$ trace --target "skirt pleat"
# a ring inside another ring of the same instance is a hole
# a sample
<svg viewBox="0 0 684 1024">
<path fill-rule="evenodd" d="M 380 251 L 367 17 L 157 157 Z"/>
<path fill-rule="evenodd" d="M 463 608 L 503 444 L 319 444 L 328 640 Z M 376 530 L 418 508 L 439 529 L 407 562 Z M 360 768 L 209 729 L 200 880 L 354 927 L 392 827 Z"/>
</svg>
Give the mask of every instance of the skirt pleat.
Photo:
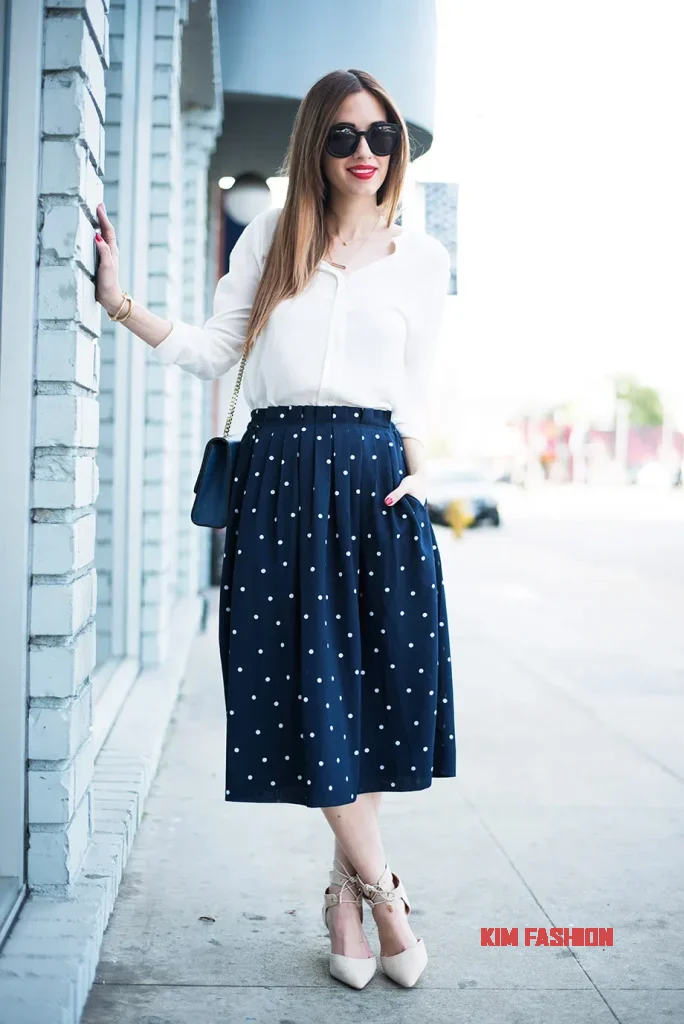
<svg viewBox="0 0 684 1024">
<path fill-rule="evenodd" d="M 253 410 L 239 449 L 233 480 L 221 583 L 219 637 L 227 717 L 225 799 L 229 801 L 286 802 L 315 807 L 347 804 L 364 792 L 420 790 L 430 786 L 433 778 L 456 776 L 456 750 L 450 648 L 441 558 L 426 506 L 409 494 L 387 508 L 383 500 L 408 471 L 401 437 L 388 411 L 357 406 L 269 406 Z"/>
</svg>

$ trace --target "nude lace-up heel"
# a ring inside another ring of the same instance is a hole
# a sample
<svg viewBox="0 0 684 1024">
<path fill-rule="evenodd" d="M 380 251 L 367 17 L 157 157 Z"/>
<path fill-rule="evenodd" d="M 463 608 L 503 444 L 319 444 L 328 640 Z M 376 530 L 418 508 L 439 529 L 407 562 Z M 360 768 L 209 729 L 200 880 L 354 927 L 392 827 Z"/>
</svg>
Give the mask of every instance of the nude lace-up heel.
<svg viewBox="0 0 684 1024">
<path fill-rule="evenodd" d="M 380 957 L 382 968 L 385 974 L 395 982 L 405 987 L 413 987 L 418 980 L 426 967 L 428 958 L 423 938 L 419 938 L 414 945 L 395 955 Z M 386 863 L 383 873 L 377 883 L 373 884 L 364 883 L 357 873 L 356 879 L 362 892 L 363 898 L 371 906 L 384 902 L 401 907 L 400 899 L 405 905 L 404 910 L 408 915 L 412 909 L 403 884 L 397 875 L 389 869 Z"/>
<path fill-rule="evenodd" d="M 330 975 L 356 989 L 363 989 L 372 978 L 376 970 L 376 957 L 373 955 L 369 957 L 356 958 L 330 952 L 329 957 Z M 341 862 L 335 859 L 333 868 L 329 873 L 330 883 L 341 887 L 338 893 L 325 892 L 322 913 L 323 922 L 328 931 L 327 912 L 329 908 L 343 902 L 355 902 L 361 911 L 361 917 L 363 921 L 363 900 L 356 876 L 349 875 Z"/>
</svg>

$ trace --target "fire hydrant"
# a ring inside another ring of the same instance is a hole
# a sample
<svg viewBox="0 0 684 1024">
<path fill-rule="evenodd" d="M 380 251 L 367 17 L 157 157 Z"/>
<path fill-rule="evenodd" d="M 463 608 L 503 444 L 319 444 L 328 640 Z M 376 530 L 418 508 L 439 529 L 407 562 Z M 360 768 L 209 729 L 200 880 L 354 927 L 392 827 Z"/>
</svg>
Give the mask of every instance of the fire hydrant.
<svg viewBox="0 0 684 1024">
<path fill-rule="evenodd" d="M 456 499 L 447 506 L 445 517 L 451 529 L 455 532 L 456 536 L 460 538 L 464 529 L 468 527 L 473 522 L 474 517 L 464 501 L 460 499 Z"/>
</svg>

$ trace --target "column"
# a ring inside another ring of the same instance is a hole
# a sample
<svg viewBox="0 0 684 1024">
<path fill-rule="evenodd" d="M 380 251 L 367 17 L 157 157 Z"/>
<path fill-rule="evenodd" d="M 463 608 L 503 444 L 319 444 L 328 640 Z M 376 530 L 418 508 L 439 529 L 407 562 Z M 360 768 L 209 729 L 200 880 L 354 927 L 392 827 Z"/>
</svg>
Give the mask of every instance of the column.
<svg viewBox="0 0 684 1024">
<path fill-rule="evenodd" d="M 163 365 L 147 351 L 143 534 L 143 593 L 141 635 L 141 657 L 144 665 L 153 665 L 162 661 L 168 649 L 170 613 L 175 602 L 178 548 L 178 499 L 181 377 L 177 368 Z M 151 310 L 162 316 L 180 316 L 182 312 L 181 290 L 182 232 L 182 135 L 180 91 L 182 17 L 185 5 L 171 0 L 156 0 L 155 19 L 151 184 L 150 194 L 148 303 Z"/>
<path fill-rule="evenodd" d="M 205 291 L 207 260 L 207 220 L 208 168 L 216 137 L 216 111 L 194 110 L 183 113 L 183 242 L 182 317 L 189 323 L 202 324 L 207 316 Z M 177 590 L 179 597 L 196 593 L 208 582 L 202 574 L 204 548 L 210 536 L 190 522 L 190 513 L 194 497 L 193 487 L 208 436 L 204 408 L 211 398 L 211 385 L 183 373 L 181 381 L 180 416 L 180 454 L 178 508 L 178 567 Z"/>
<path fill-rule="evenodd" d="M 100 307 L 95 303 L 93 281 L 95 207 L 101 199 L 104 158 L 104 70 L 108 57 L 107 18 L 102 0 L 68 4 L 47 2 L 44 52 L 42 177 L 38 202 L 42 220 L 39 238 L 38 303 L 34 468 L 32 502 L 32 581 L 29 650 L 29 884 L 35 889 L 54 890 L 70 883 L 79 869 L 90 836 L 89 789 L 93 769 L 89 738 L 91 719 L 91 673 L 95 657 L 96 578 L 94 560 L 97 483 L 98 401 Z"/>
</svg>

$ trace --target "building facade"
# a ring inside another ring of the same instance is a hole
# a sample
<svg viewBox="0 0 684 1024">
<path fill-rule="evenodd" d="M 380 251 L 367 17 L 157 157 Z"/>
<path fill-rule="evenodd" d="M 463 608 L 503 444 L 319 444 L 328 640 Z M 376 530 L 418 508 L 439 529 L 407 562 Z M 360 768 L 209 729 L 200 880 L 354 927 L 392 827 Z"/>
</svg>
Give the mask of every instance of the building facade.
<svg viewBox="0 0 684 1024">
<path fill-rule="evenodd" d="M 258 175 L 266 182 L 280 166 L 298 102 L 314 80 L 334 67 L 367 67 L 387 84 L 406 115 L 420 150 L 430 147 L 435 40 L 432 2 L 381 1 L 372 15 L 358 0 L 340 10 L 308 0 L 249 0 L 0 0 L 0 141 L 0 414 L 5 502 L 0 557 L 2 567 L 0 777 L 0 1021 L 77 1021 L 94 976 L 99 947 L 158 759 L 193 637 L 202 626 L 211 576 L 211 535 L 190 524 L 192 485 L 206 440 L 226 410 L 234 373 L 218 384 L 201 382 L 153 359 L 143 342 L 104 316 L 94 297 L 96 206 L 103 198 L 117 231 L 122 285 L 156 313 L 201 323 L 208 313 L 216 279 L 225 269 L 226 220 L 218 178 Z M 392 16 L 395 52 L 375 52 L 370 24 Z"/>
</svg>

